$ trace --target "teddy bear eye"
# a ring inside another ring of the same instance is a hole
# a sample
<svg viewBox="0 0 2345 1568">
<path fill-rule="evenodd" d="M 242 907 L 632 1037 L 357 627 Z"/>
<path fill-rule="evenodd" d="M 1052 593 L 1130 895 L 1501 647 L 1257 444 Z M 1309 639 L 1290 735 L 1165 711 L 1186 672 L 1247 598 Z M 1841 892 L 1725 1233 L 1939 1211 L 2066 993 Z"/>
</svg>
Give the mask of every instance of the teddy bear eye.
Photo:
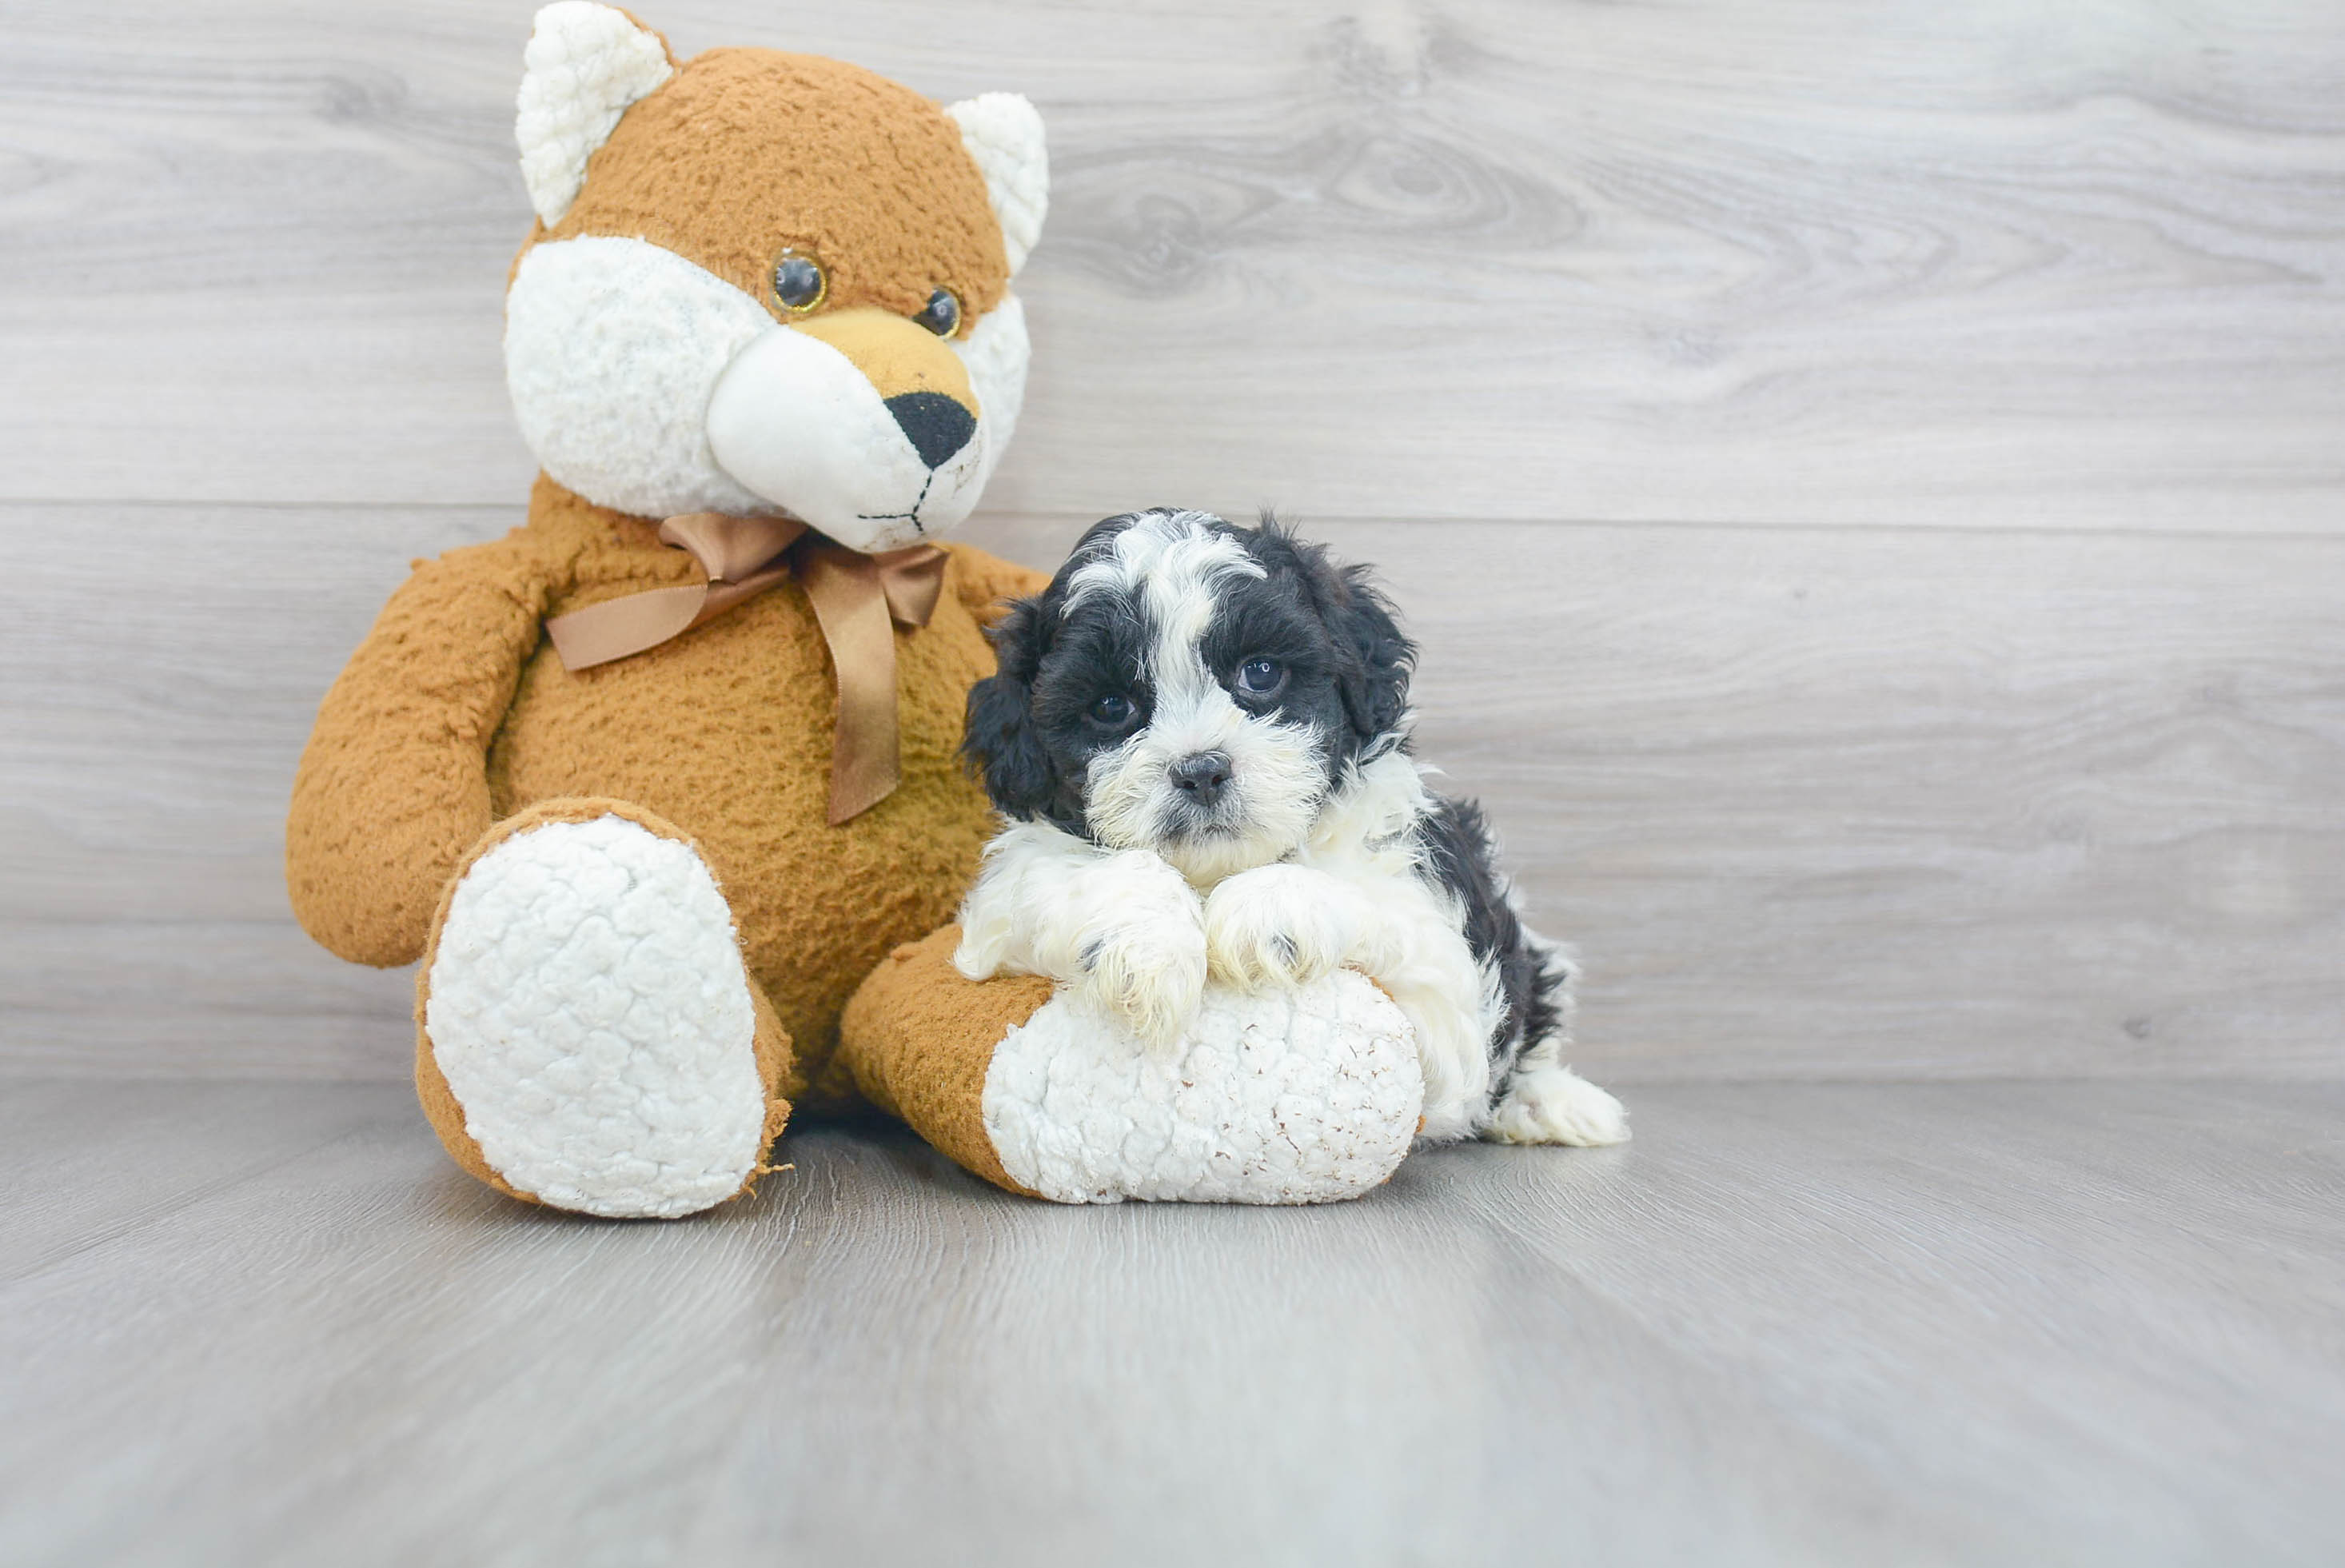
<svg viewBox="0 0 2345 1568">
<path fill-rule="evenodd" d="M 795 313 L 807 312 L 821 303 L 827 292 L 827 281 L 824 270 L 812 257 L 793 249 L 784 249 L 776 261 L 773 280 L 774 296 L 784 308 Z"/>
<path fill-rule="evenodd" d="M 1135 707 L 1130 697 L 1121 693 L 1112 693 L 1097 698 L 1087 710 L 1087 716 L 1099 724 L 1112 728 L 1120 728 L 1130 721 L 1135 711 Z"/>
<path fill-rule="evenodd" d="M 959 300 L 949 290 L 940 287 L 934 290 L 923 309 L 912 318 L 915 322 L 940 337 L 952 337 L 960 323 L 961 311 Z"/>
</svg>

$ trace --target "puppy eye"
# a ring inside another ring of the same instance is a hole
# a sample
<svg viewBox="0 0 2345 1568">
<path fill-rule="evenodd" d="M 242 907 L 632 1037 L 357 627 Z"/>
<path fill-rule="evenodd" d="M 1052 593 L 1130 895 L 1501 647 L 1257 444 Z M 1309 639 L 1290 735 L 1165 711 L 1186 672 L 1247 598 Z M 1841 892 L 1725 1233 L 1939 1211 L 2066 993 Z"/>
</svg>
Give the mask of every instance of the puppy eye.
<svg viewBox="0 0 2345 1568">
<path fill-rule="evenodd" d="M 1287 673 L 1284 666 L 1272 658 L 1253 658 L 1241 665 L 1236 675 L 1236 687 L 1241 694 L 1254 697 L 1264 697 L 1274 694 L 1284 685 Z"/>
<path fill-rule="evenodd" d="M 922 311 L 911 318 L 915 322 L 940 337 L 949 338 L 956 332 L 960 322 L 961 311 L 959 301 L 949 290 L 939 287 L 933 291 Z"/>
<path fill-rule="evenodd" d="M 1119 728 L 1129 723 L 1136 710 L 1132 700 L 1122 694 L 1111 694 L 1096 699 L 1087 711 L 1090 718 L 1111 728 Z"/>
<path fill-rule="evenodd" d="M 827 272 L 812 257 L 793 249 L 782 250 L 774 268 L 773 289 L 776 300 L 792 313 L 804 314 L 820 304 L 827 292 Z"/>
</svg>

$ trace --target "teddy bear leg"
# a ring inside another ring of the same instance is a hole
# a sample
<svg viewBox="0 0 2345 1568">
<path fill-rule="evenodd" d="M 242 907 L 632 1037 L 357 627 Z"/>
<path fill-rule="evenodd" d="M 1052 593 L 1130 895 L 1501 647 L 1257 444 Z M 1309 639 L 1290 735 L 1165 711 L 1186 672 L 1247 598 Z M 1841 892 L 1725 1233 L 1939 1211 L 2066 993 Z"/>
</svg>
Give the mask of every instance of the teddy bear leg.
<svg viewBox="0 0 2345 1568">
<path fill-rule="evenodd" d="M 970 983 L 951 968 L 957 926 L 897 950 L 864 983 L 844 1015 L 841 1048 L 865 1093 L 969 1170 L 1010 1190 L 1071 1204 L 1144 1200 L 1294 1204 L 1355 1198 L 1386 1180 L 1407 1152 L 1420 1124 L 1423 1080 L 1413 1031 L 1396 1005 L 1364 975 L 1342 970 L 1298 989 L 1243 992 L 1212 984 L 1188 1033 L 1172 1047 L 1151 1047 L 1089 1003 L 1031 976 Z"/>
<path fill-rule="evenodd" d="M 643 809 L 612 800 L 563 800 L 535 806 L 494 827 L 459 868 L 443 897 L 419 972 L 417 1085 L 427 1115 L 459 1166 L 497 1189 L 534 1203 L 597 1216 L 672 1217 L 698 1212 L 749 1190 L 788 1114 L 779 1090 L 791 1043 L 742 959 L 729 907 L 687 835 Z"/>
</svg>

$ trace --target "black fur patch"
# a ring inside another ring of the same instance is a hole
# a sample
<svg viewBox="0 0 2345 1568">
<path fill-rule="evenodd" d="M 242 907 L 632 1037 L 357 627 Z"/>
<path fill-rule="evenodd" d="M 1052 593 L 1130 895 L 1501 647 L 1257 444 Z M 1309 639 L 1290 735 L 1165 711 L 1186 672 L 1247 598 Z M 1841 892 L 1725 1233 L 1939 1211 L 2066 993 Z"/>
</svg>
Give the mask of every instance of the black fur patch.
<svg viewBox="0 0 2345 1568">
<path fill-rule="evenodd" d="M 1071 833 L 1087 837 L 1081 787 L 1091 759 L 1148 719 L 1153 697 L 1147 665 L 1151 637 L 1142 606 L 1113 595 L 1092 593 L 1068 608 L 1074 575 L 1110 551 L 1118 534 L 1161 513 L 1135 513 L 1104 520 L 1088 531 L 1041 595 L 1017 603 L 991 633 L 999 672 L 971 687 L 961 753 L 1000 811 L 1012 819 L 1048 821 Z M 1324 743 L 1322 754 L 1330 788 L 1350 766 L 1406 744 L 1400 729 L 1416 650 L 1363 566 L 1339 566 L 1269 515 L 1254 529 L 1199 514 L 1195 524 L 1230 538 L 1264 570 L 1264 576 L 1230 579 L 1199 651 L 1244 711 L 1308 727 Z M 1235 688 L 1237 667 L 1257 656 L 1274 658 L 1288 671 L 1285 687 L 1267 703 L 1251 700 Z M 1093 703 L 1113 694 L 1134 703 L 1132 727 L 1112 733 L 1086 718 Z"/>
<path fill-rule="evenodd" d="M 1477 802 L 1441 798 L 1416 829 L 1427 869 L 1459 901 L 1465 911 L 1464 933 L 1477 962 L 1497 964 L 1508 1014 L 1491 1042 L 1493 1100 L 1501 1095 L 1517 1060 L 1525 1049 L 1554 1032 L 1562 1021 L 1561 995 L 1570 978 L 1546 952 L 1530 944 L 1497 871 L 1489 831 Z"/>
</svg>

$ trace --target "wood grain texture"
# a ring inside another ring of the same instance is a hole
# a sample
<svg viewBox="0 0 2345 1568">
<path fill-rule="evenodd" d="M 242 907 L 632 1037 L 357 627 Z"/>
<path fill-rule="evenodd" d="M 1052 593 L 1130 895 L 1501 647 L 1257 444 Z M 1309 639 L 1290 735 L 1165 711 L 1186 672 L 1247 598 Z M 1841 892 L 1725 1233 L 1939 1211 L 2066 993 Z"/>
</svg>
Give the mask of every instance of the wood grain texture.
<svg viewBox="0 0 2345 1568">
<path fill-rule="evenodd" d="M 2029 0 L 1595 5 L 1496 0 L 983 5 L 896 0 L 779 13 L 740 3 L 658 7 L 679 49 L 758 42 L 853 57 L 942 97 L 996 87 L 1030 93 L 1050 119 L 1057 178 L 1051 228 L 1025 280 L 1040 354 L 1024 427 L 991 497 L 1004 511 L 1096 514 L 1161 499 L 1230 508 L 1276 501 L 1328 515 L 2337 530 L 2345 442 L 2345 14 L 2325 0 L 2124 0 L 2050 10 Z M 15 6 L 0 76 L 1 336 L 13 372 L 0 393 L 0 496 L 508 504 L 527 483 L 496 357 L 502 273 L 527 219 L 508 124 L 529 6 L 407 0 L 320 7 L 242 0 L 195 8 L 115 0 Z"/>
<path fill-rule="evenodd" d="M 1589 972 L 1579 1064 L 1600 1079 L 2277 1074 L 2334 1076 L 2345 1064 L 2344 540 L 2164 535 L 1337 522 L 1314 532 L 1385 573 L 1421 642 L 1419 753 L 1491 809 L 1538 923 L 1580 944 Z M 0 538 L 28 614 L 1 625 L 0 804 L 0 1071 L 402 1077 L 408 1069 L 408 981 L 342 964 L 310 946 L 287 916 L 280 867 L 283 799 L 317 699 L 411 554 L 501 532 L 517 510 L 0 506 Z M 1055 560 L 1080 524 L 1029 517 L 982 523 L 973 536 L 1027 560 Z M 46 542 L 105 534 L 109 550 L 86 555 Z"/>
<path fill-rule="evenodd" d="M 2329 1563 L 2345 1522 L 2333 1462 L 2345 1440 L 2345 1090 L 2214 1085 L 1672 1086 L 1637 1098 L 1638 1142 L 1612 1152 L 1470 1149 L 1416 1158 L 1370 1198 L 1330 1209 L 1053 1208 L 984 1188 L 901 1135 L 799 1135 L 756 1199 L 678 1224 L 582 1222 L 502 1201 L 449 1168 L 405 1094 L 392 1087 L 80 1085 L 0 1100 L 12 1237 L 0 1255 L 0 1556 L 13 1563 L 803 1563 L 1598 1562 L 1841 1564 Z"/>
</svg>

